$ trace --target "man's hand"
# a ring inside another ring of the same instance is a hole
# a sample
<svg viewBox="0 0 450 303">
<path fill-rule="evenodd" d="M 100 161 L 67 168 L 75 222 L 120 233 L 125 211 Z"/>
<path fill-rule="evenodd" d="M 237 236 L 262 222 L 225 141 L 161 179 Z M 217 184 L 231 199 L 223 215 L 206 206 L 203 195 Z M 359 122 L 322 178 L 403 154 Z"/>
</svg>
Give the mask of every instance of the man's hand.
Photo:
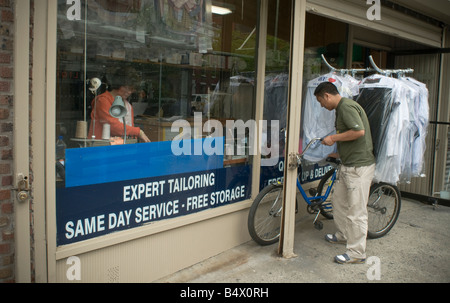
<svg viewBox="0 0 450 303">
<path fill-rule="evenodd" d="M 334 144 L 335 142 L 340 141 L 352 141 L 357 139 L 365 135 L 365 130 L 348 130 L 347 132 L 331 135 L 326 137 L 322 140 L 322 144 L 330 146 Z"/>
<path fill-rule="evenodd" d="M 328 136 L 324 138 L 321 143 L 324 145 L 331 146 L 336 142 L 334 140 L 333 142 L 332 136 Z"/>
</svg>

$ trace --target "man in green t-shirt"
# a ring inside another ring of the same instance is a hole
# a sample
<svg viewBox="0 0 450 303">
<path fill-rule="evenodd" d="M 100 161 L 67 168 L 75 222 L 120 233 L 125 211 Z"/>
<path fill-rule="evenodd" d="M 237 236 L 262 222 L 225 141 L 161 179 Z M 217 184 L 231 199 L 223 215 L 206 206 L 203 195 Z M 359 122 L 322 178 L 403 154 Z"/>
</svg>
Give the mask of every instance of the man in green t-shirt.
<svg viewBox="0 0 450 303">
<path fill-rule="evenodd" d="M 336 110 L 336 134 L 328 136 L 323 139 L 322 144 L 330 146 L 337 142 L 338 153 L 329 156 L 340 157 L 342 164 L 334 189 L 333 200 L 333 212 L 334 220 L 337 230 L 335 234 L 325 234 L 325 239 L 332 243 L 346 243 L 347 250 L 344 254 L 335 256 L 335 261 L 342 264 L 351 263 L 364 263 L 366 256 L 366 242 L 368 223 L 367 205 L 369 192 L 375 169 L 375 162 L 371 134 L 368 119 L 362 107 L 353 100 L 341 97 L 335 85 L 330 82 L 322 82 L 316 89 L 314 94 L 321 106 L 329 110 Z"/>
</svg>

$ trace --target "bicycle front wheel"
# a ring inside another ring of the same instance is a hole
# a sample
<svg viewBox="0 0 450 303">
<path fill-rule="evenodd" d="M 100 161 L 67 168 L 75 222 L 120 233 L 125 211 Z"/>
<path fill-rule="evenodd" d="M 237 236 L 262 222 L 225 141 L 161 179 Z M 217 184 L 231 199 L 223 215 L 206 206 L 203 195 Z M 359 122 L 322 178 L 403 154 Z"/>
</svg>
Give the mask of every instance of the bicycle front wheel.
<svg viewBox="0 0 450 303">
<path fill-rule="evenodd" d="M 250 209 L 248 219 L 248 228 L 250 235 L 254 241 L 261 245 L 269 245 L 277 242 L 279 239 L 281 227 L 281 221 L 283 201 L 283 184 L 271 184 L 264 188 L 256 197 Z"/>
<path fill-rule="evenodd" d="M 376 183 L 371 186 L 368 204 L 368 238 L 379 238 L 387 234 L 392 228 L 396 222 L 400 213 L 401 201 L 400 193 L 397 187 L 386 183 Z"/>
</svg>

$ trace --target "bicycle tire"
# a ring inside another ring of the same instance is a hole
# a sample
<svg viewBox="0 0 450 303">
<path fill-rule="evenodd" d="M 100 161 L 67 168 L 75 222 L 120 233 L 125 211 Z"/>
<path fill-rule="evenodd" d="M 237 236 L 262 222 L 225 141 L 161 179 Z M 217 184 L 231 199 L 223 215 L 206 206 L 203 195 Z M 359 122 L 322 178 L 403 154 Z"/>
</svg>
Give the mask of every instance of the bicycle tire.
<svg viewBox="0 0 450 303">
<path fill-rule="evenodd" d="M 322 196 L 325 192 L 328 187 L 328 185 L 336 169 L 334 168 L 330 170 L 321 178 L 321 179 L 317 188 L 317 190 L 318 196 Z M 324 201 L 320 207 L 321 209 L 321 213 L 325 218 L 329 219 L 333 219 L 332 207 L 332 203 L 331 201 L 333 192 L 330 192 L 330 193 L 326 201 Z M 333 189 L 330 190 L 332 191 Z"/>
<path fill-rule="evenodd" d="M 368 204 L 368 233 L 367 238 L 374 239 L 382 237 L 388 233 L 393 227 L 398 219 L 401 207 L 401 197 L 399 189 L 396 186 L 385 183 L 376 183 L 371 186 Z"/>
<path fill-rule="evenodd" d="M 283 198 L 283 184 L 270 184 L 264 188 L 257 196 L 251 206 L 248 217 L 248 230 L 250 235 L 254 241 L 263 246 L 272 244 L 277 242 L 279 239 L 281 227 L 281 214 Z"/>
<path fill-rule="evenodd" d="M 396 186 L 385 183 L 376 183 L 371 185 L 368 202 L 368 229 L 367 238 L 374 239 L 382 237 L 390 231 L 397 221 L 401 207 L 401 197 L 399 189 Z M 317 192 L 320 197 L 328 187 L 328 183 L 333 174 L 336 169 L 332 169 L 323 176 L 318 186 Z M 329 219 L 333 219 L 332 212 L 327 212 L 323 211 L 320 213 Z M 331 192 L 327 200 L 328 202 L 332 194 Z"/>
</svg>

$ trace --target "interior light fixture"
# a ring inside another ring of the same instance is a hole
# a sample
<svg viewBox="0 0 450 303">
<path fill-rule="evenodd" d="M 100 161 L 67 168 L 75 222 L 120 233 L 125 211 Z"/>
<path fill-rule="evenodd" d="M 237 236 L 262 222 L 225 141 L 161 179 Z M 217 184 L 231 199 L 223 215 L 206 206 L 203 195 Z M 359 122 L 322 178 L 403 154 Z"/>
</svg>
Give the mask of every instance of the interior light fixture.
<svg viewBox="0 0 450 303">
<path fill-rule="evenodd" d="M 211 8 L 212 13 L 215 14 L 222 15 L 226 15 L 232 13 L 232 11 L 228 8 L 223 7 L 214 5 L 212 5 Z"/>
<path fill-rule="evenodd" d="M 110 115 L 115 118 L 122 118 L 123 120 L 124 131 L 123 144 L 126 144 L 127 133 L 126 130 L 126 120 L 125 116 L 127 115 L 127 109 L 123 100 L 121 96 L 115 96 L 114 100 L 109 110 Z"/>
</svg>

